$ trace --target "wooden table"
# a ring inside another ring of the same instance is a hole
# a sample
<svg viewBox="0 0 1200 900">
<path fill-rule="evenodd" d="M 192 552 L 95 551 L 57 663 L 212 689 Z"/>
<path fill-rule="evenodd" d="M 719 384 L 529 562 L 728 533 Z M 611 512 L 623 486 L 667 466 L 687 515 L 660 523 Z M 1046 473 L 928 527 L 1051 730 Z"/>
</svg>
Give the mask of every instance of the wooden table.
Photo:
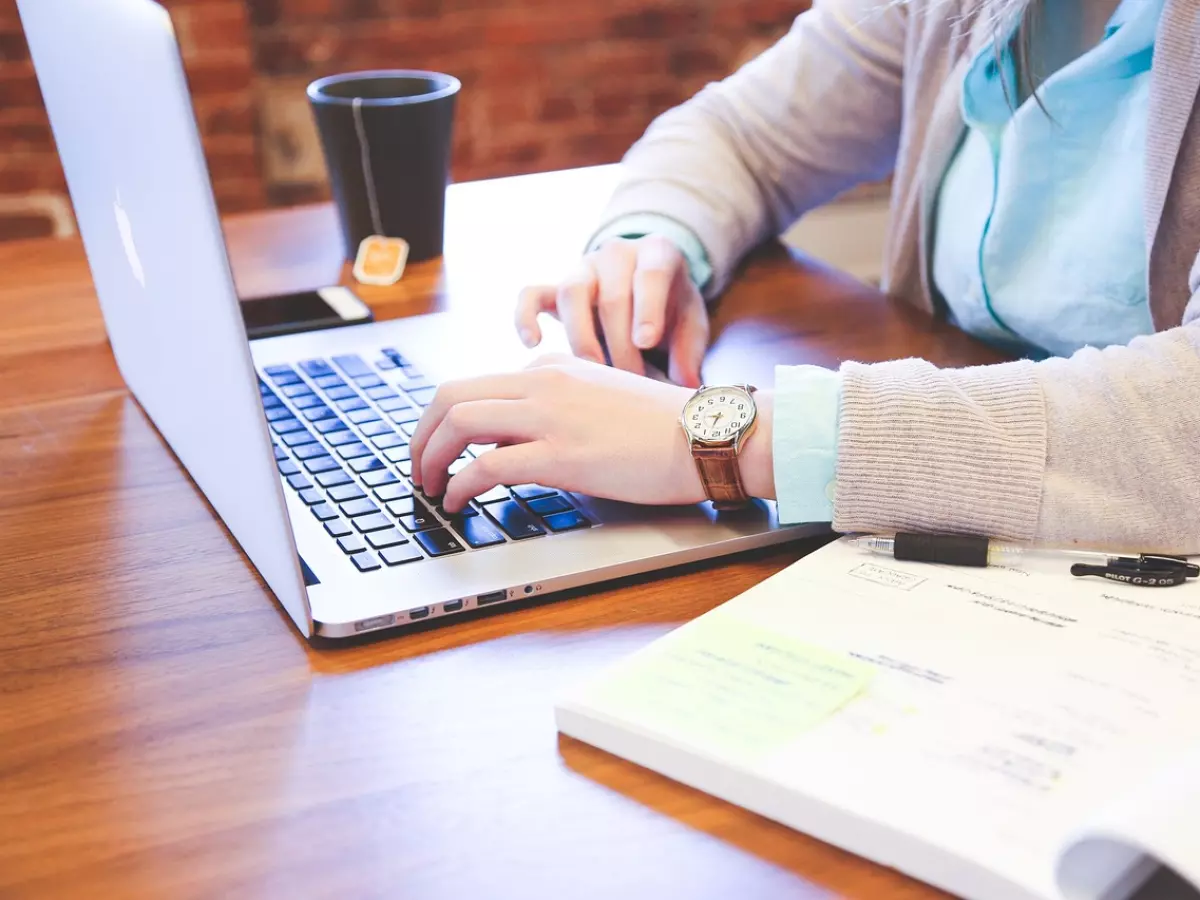
<svg viewBox="0 0 1200 900">
<path fill-rule="evenodd" d="M 565 738 L 555 732 L 551 705 L 558 689 L 739 593 L 811 549 L 811 544 L 629 583 L 417 635 L 332 650 L 306 646 L 123 387 L 111 357 L 79 243 L 41 241 L 0 246 L 0 815 L 0 898 L 626 898 L 933 897 L 936 891 Z M 612 180 L 612 170 L 592 170 L 465 185 L 451 190 L 446 260 L 415 266 L 397 288 L 361 290 L 381 318 L 438 309 L 471 310 L 485 327 L 508 329 L 517 288 L 552 276 L 576 256 Z M 958 333 L 897 308 L 863 285 L 770 247 L 758 255 L 721 307 L 707 375 L 771 381 L 771 363 L 924 356 L 948 365 L 990 361 L 996 357 Z M 331 209 L 318 207 L 235 218 L 227 230 L 239 286 L 246 295 L 318 286 L 344 277 Z"/>
</svg>

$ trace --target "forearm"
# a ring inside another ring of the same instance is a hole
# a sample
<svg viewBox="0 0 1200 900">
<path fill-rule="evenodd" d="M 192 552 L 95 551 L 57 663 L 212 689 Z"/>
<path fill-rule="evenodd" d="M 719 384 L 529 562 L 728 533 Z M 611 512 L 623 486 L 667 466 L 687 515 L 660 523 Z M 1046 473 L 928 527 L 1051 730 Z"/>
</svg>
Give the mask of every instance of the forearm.
<svg viewBox="0 0 1200 900">
<path fill-rule="evenodd" d="M 736 73 L 657 119 L 623 161 L 624 178 L 601 222 L 601 228 L 626 215 L 651 212 L 672 217 L 696 233 L 711 258 L 714 274 L 706 290 L 708 297 L 721 292 L 742 254 L 765 238 L 781 232 L 800 215 L 859 182 L 885 176 L 894 162 L 900 124 L 900 90 L 906 13 L 903 4 L 887 5 L 874 0 L 823 0 L 802 16 L 784 39 Z"/>
<path fill-rule="evenodd" d="M 1062 546 L 1075 544 L 1125 550 L 1200 553 L 1200 326 L 1200 321 L 1114 348 L 1082 351 L 1071 358 L 944 371 L 915 359 L 871 366 L 848 364 L 842 368 L 844 384 L 834 526 L 838 531 L 894 531 L 965 532 Z"/>
</svg>

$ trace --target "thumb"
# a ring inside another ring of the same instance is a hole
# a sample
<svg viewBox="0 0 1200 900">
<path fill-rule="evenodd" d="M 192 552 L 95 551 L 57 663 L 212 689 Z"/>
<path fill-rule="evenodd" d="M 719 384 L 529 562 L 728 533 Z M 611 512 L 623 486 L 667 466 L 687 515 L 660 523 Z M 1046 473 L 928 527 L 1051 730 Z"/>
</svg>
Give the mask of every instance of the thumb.
<svg viewBox="0 0 1200 900">
<path fill-rule="evenodd" d="M 542 335 L 538 320 L 539 313 L 554 313 L 557 289 L 549 286 L 530 286 L 521 291 L 515 311 L 515 325 L 522 343 L 529 348 L 535 347 L 542 341 Z"/>
<path fill-rule="evenodd" d="M 669 352 L 669 378 L 678 384 L 697 389 L 701 383 L 701 368 L 708 345 L 710 331 L 707 309 L 697 293 L 685 303 L 671 337 Z"/>
</svg>

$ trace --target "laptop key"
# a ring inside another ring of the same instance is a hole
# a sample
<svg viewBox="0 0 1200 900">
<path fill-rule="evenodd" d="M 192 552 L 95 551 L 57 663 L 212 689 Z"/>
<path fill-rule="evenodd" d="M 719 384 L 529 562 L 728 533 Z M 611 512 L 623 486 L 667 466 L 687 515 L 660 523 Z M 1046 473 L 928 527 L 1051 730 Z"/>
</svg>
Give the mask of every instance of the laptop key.
<svg viewBox="0 0 1200 900">
<path fill-rule="evenodd" d="M 415 539 L 433 558 L 463 552 L 465 548 L 458 538 L 449 531 L 443 528 L 420 532 L 415 535 Z"/>
<path fill-rule="evenodd" d="M 296 430 L 282 435 L 281 439 L 284 444 L 293 449 L 302 445 L 313 443 L 316 439 L 311 433 L 306 430 Z M 295 424 L 300 425 L 300 423 Z"/>
<path fill-rule="evenodd" d="M 528 501 L 539 498 L 551 496 L 557 493 L 554 489 L 548 488 L 535 484 L 514 485 L 511 489 L 512 493 L 517 497 L 523 500 Z"/>
<path fill-rule="evenodd" d="M 372 455 L 372 451 L 364 445 L 360 443 L 348 444 L 338 448 L 337 452 L 340 457 L 344 459 L 351 460 L 357 459 L 365 456 Z"/>
<path fill-rule="evenodd" d="M 392 501 L 387 503 L 387 508 L 388 512 L 397 517 L 412 515 L 416 510 L 417 502 L 411 494 Z"/>
<path fill-rule="evenodd" d="M 403 429 L 406 424 L 418 422 L 421 416 L 422 410 L 410 407 L 410 408 L 395 411 L 388 413 L 389 418 Z M 411 434 L 411 430 L 405 433 Z M 412 428 L 415 430 L 415 423 Z"/>
<path fill-rule="evenodd" d="M 353 483 L 353 478 L 348 474 L 339 468 L 322 473 L 316 475 L 316 481 L 323 487 L 328 489 Z"/>
<path fill-rule="evenodd" d="M 323 446 L 317 443 L 309 443 L 293 449 L 295 457 L 301 460 L 306 460 L 323 455 L 327 455 L 327 452 Z"/>
<path fill-rule="evenodd" d="M 352 432 L 344 429 L 331 432 L 326 435 L 326 440 L 335 447 L 339 447 L 348 444 L 359 443 L 359 437 Z"/>
<path fill-rule="evenodd" d="M 422 407 L 429 405 L 438 389 L 434 386 L 427 386 L 418 388 L 410 388 L 405 391 L 410 399 Z"/>
<path fill-rule="evenodd" d="M 554 533 L 590 527 L 591 523 L 575 510 L 567 512 L 562 512 L 545 516 L 544 520 Z"/>
<path fill-rule="evenodd" d="M 406 462 L 411 459 L 409 445 L 398 446 L 385 450 L 384 455 L 388 461 L 395 463 Z"/>
<path fill-rule="evenodd" d="M 405 477 L 410 477 L 412 473 L 412 465 L 411 460 L 407 461 L 403 461 L 395 464 L 397 468 Z"/>
<path fill-rule="evenodd" d="M 350 556 L 351 560 L 360 571 L 365 572 L 373 571 L 382 568 L 375 556 L 368 551 L 366 551 Z"/>
<path fill-rule="evenodd" d="M 290 375 L 294 376 L 295 373 L 291 366 L 286 364 L 278 364 L 265 367 L 263 371 L 274 380 L 276 378 Z"/>
<path fill-rule="evenodd" d="M 337 461 L 328 456 L 317 457 L 317 458 L 305 461 L 304 465 L 308 472 L 315 475 L 339 469 L 340 465 Z"/>
<path fill-rule="evenodd" d="M 301 491 L 312 487 L 312 484 L 304 474 L 297 473 L 287 476 L 287 480 L 289 484 L 294 490 Z"/>
<path fill-rule="evenodd" d="M 335 518 L 325 522 L 324 526 L 327 532 L 333 537 L 338 538 L 353 534 L 352 530 L 347 523 L 339 518 Z"/>
<path fill-rule="evenodd" d="M 339 368 L 348 376 L 353 377 L 373 374 L 372 368 L 357 355 L 349 354 L 347 355 L 339 355 L 332 358 L 333 363 Z"/>
<path fill-rule="evenodd" d="M 368 397 L 374 400 L 383 400 L 399 396 L 392 388 L 386 385 L 382 385 L 366 389 L 365 392 Z"/>
<path fill-rule="evenodd" d="M 397 481 L 394 483 L 382 486 L 375 490 L 375 494 L 381 501 L 388 502 L 412 496 L 412 490 L 401 482 Z"/>
<path fill-rule="evenodd" d="M 313 428 L 322 435 L 336 432 L 340 430 L 344 430 L 346 426 L 339 419 L 335 418 L 329 418 L 313 423 Z"/>
<path fill-rule="evenodd" d="M 350 468 L 357 473 L 363 473 L 384 468 L 384 464 L 376 457 L 373 455 L 358 458 L 349 462 Z"/>
<path fill-rule="evenodd" d="M 319 520 L 323 522 L 329 521 L 338 518 L 337 510 L 327 502 L 314 505 L 310 508 L 314 516 Z"/>
<path fill-rule="evenodd" d="M 420 419 L 414 419 L 410 421 L 400 423 L 400 430 L 410 437 L 415 433 Z"/>
<path fill-rule="evenodd" d="M 287 452 L 276 443 L 273 447 L 275 457 L 277 461 L 280 461 L 288 459 Z"/>
<path fill-rule="evenodd" d="M 330 390 L 345 386 L 345 381 L 339 376 L 335 374 L 317 377 L 314 380 L 317 386 L 324 390 Z"/>
<path fill-rule="evenodd" d="M 359 553 L 366 550 L 366 546 L 360 537 L 352 534 L 338 538 L 338 544 L 344 553 L 349 554 Z"/>
<path fill-rule="evenodd" d="M 291 417 L 283 419 L 270 421 L 270 426 L 271 430 L 280 435 L 287 434 L 304 428 L 304 425 L 296 419 Z"/>
<path fill-rule="evenodd" d="M 503 486 L 497 486 L 474 499 L 481 504 L 489 504 L 511 500 L 511 496 L 507 488 Z"/>
<path fill-rule="evenodd" d="M 299 363 L 300 367 L 305 373 L 314 378 L 336 374 L 325 360 L 321 359 L 312 359 Z"/>
<path fill-rule="evenodd" d="M 368 404 L 362 399 L 358 397 L 354 397 L 345 400 L 337 401 L 336 404 L 339 410 L 343 412 L 352 412 L 368 408 Z"/>
<path fill-rule="evenodd" d="M 381 558 L 390 566 L 394 566 L 417 561 L 425 558 L 420 551 L 411 544 L 388 548 L 380 551 Z"/>
<path fill-rule="evenodd" d="M 318 406 L 324 405 L 324 400 L 315 394 L 309 392 L 296 395 L 289 395 L 293 397 L 293 405 L 297 408 L 302 410 Z"/>
<path fill-rule="evenodd" d="M 298 474 L 301 470 L 299 465 L 293 460 L 286 458 L 279 459 L 277 464 L 281 475 L 286 476 Z"/>
<path fill-rule="evenodd" d="M 380 399 L 378 402 L 378 407 L 386 412 L 391 412 L 404 409 L 411 409 L 413 405 L 406 400 L 398 396 L 394 396 L 389 398 Z"/>
<path fill-rule="evenodd" d="M 299 492 L 300 499 L 308 506 L 312 506 L 322 502 L 324 498 L 322 493 L 315 488 L 310 487 Z"/>
<path fill-rule="evenodd" d="M 381 513 L 377 513 L 370 515 L 357 517 L 352 520 L 354 528 L 362 533 L 369 533 L 375 531 L 381 531 L 393 527 L 391 520 Z"/>
<path fill-rule="evenodd" d="M 485 511 L 494 518 L 496 522 L 507 535 L 515 540 L 521 540 L 544 534 L 545 530 L 525 509 L 515 502 L 511 501 L 487 505 Z"/>
<path fill-rule="evenodd" d="M 344 383 L 339 381 L 339 386 L 332 387 L 325 391 L 325 395 L 331 400 L 336 401 L 340 401 L 352 398 L 356 398 L 358 396 L 355 390 Z"/>
<path fill-rule="evenodd" d="M 468 546 L 475 549 L 505 543 L 505 539 L 498 529 L 486 518 L 478 515 L 464 519 L 456 519 L 452 521 L 453 526 Z"/>
<path fill-rule="evenodd" d="M 379 512 L 379 508 L 371 501 L 365 498 L 362 498 L 342 503 L 340 507 L 342 514 L 350 518 L 370 514 L 374 514 Z"/>
<path fill-rule="evenodd" d="M 388 449 L 400 446 L 406 446 L 407 442 L 406 438 L 393 432 L 389 428 L 389 432 L 372 438 L 372 442 L 378 449 Z"/>
<path fill-rule="evenodd" d="M 457 513 L 449 513 L 445 510 L 443 505 L 439 502 L 436 507 L 437 513 L 444 518 L 451 519 L 463 519 L 478 516 L 480 512 L 472 506 L 468 505 L 464 509 Z"/>
<path fill-rule="evenodd" d="M 558 494 L 533 500 L 528 503 L 529 508 L 534 512 L 540 516 L 544 516 L 573 510 L 573 506 L 562 496 Z"/>
<path fill-rule="evenodd" d="M 409 532 L 418 532 L 434 528 L 441 527 L 441 524 L 426 507 L 414 501 L 414 510 L 412 514 L 398 516 L 401 525 Z"/>
<path fill-rule="evenodd" d="M 368 422 L 381 420 L 379 414 L 372 409 L 367 408 L 348 413 L 347 417 L 353 424 L 364 424 Z"/>
<path fill-rule="evenodd" d="M 357 385 L 365 389 L 381 386 L 386 383 L 376 375 L 370 374 L 356 377 L 353 379 Z"/>
<path fill-rule="evenodd" d="M 316 422 L 325 419 L 330 419 L 335 417 L 334 411 L 325 406 L 314 407 L 301 411 L 304 418 L 311 422 Z"/>
<path fill-rule="evenodd" d="M 374 421 L 374 422 L 362 423 L 360 429 L 364 435 L 373 438 L 377 436 L 394 435 L 393 427 L 384 421 Z"/>
<path fill-rule="evenodd" d="M 329 495 L 332 500 L 339 503 L 360 499 L 366 497 L 365 492 L 356 484 L 352 482 L 347 482 L 334 487 L 329 490 Z"/>
<path fill-rule="evenodd" d="M 397 529 L 392 528 L 385 531 L 381 531 L 372 533 L 367 536 L 367 540 L 374 549 L 382 549 L 408 543 L 408 538 Z"/>
<path fill-rule="evenodd" d="M 369 486 L 374 488 L 398 482 L 399 480 L 390 470 L 383 469 L 374 471 L 368 472 L 360 476 L 363 482 Z"/>
<path fill-rule="evenodd" d="M 267 421 L 272 422 L 278 421 L 282 419 L 292 417 L 292 412 L 280 404 L 264 410 Z"/>
</svg>

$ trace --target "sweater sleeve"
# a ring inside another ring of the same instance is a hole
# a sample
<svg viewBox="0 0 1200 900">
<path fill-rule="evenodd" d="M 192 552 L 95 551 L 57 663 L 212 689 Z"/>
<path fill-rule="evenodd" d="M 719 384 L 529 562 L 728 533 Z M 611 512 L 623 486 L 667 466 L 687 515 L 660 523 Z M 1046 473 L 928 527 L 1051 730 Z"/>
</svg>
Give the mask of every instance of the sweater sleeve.
<svg viewBox="0 0 1200 900">
<path fill-rule="evenodd" d="M 1193 295 L 1180 326 L 1105 349 L 1085 348 L 1071 357 L 959 369 L 939 369 L 924 361 L 908 360 L 872 365 L 845 363 L 833 527 L 840 531 L 919 531 L 972 533 L 1061 547 L 1076 546 L 1128 551 L 1200 554 L 1200 260 L 1192 276 Z"/>
<path fill-rule="evenodd" d="M 809 11 L 802 13 L 784 38 L 723 81 L 709 85 L 689 101 L 657 118 L 623 159 L 623 178 L 602 217 L 598 231 L 628 214 L 655 213 L 682 223 L 698 236 L 713 266 L 713 275 L 704 289 L 708 300 L 723 291 L 742 256 L 755 245 L 786 230 L 798 217 L 856 184 L 885 177 L 894 165 L 901 124 L 903 55 L 908 16 L 907 5 L 876 0 L 817 0 Z"/>
</svg>

